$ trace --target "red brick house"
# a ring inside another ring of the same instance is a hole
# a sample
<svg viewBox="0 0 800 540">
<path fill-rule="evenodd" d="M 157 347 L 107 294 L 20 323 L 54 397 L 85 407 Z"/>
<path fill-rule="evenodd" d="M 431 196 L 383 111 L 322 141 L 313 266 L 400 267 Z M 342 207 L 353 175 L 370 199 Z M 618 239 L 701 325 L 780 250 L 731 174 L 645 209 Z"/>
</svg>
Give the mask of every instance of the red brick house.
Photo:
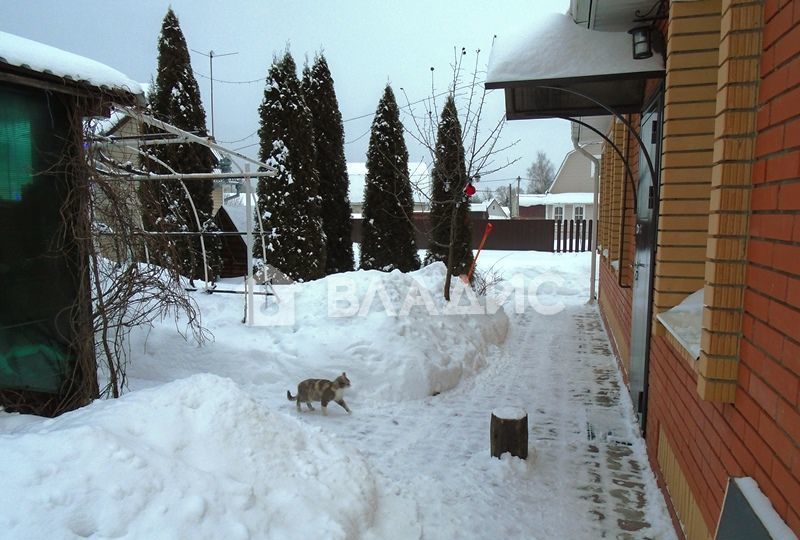
<svg viewBox="0 0 800 540">
<path fill-rule="evenodd" d="M 600 286 L 598 304 L 645 435 L 650 458 L 680 534 L 687 538 L 793 538 L 800 533 L 800 0 L 761 1 L 712 0 L 648 2 L 572 0 L 571 20 L 595 50 L 611 46 L 608 34 L 644 27 L 655 53 L 636 62 L 663 58 L 662 73 L 620 61 L 603 74 L 579 63 L 572 74 L 530 61 L 526 71 L 504 68 L 503 50 L 493 52 L 486 86 L 505 89 L 508 118 L 571 117 L 580 122 L 587 116 L 615 113 L 599 168 L 601 181 L 598 236 Z M 552 54 L 568 47 L 553 39 Z M 546 57 L 549 50 L 539 47 L 535 54 Z"/>
</svg>

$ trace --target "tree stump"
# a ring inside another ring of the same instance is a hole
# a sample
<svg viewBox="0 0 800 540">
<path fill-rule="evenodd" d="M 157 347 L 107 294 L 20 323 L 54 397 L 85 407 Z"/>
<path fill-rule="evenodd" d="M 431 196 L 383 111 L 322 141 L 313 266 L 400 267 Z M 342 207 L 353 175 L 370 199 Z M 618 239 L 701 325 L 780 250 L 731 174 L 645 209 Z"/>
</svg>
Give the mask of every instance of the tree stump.
<svg viewBox="0 0 800 540">
<path fill-rule="evenodd" d="M 515 407 L 503 407 L 492 410 L 490 430 L 491 456 L 499 458 L 505 451 L 522 459 L 527 459 L 528 453 L 528 430 L 527 413 L 524 409 Z"/>
</svg>

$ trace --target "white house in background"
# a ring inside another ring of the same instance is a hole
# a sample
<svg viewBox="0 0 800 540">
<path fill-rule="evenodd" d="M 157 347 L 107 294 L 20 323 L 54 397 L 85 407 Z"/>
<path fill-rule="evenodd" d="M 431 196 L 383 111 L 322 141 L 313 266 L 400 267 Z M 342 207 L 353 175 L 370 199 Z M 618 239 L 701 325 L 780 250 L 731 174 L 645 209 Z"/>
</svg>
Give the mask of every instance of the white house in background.
<svg viewBox="0 0 800 540">
<path fill-rule="evenodd" d="M 423 162 L 409 162 L 408 167 L 414 202 L 414 212 L 426 212 L 430 210 L 431 177 L 429 167 Z M 362 212 L 364 198 L 365 180 L 367 170 L 365 162 L 348 162 L 347 169 L 349 180 L 349 196 L 352 213 L 359 218 Z"/>
<path fill-rule="evenodd" d="M 545 194 L 519 194 L 520 218 L 534 219 L 589 220 L 595 219 L 593 200 L 594 179 L 592 173 L 592 162 L 583 154 L 576 150 L 571 150 L 565 157 L 557 173 L 553 183 Z M 600 150 L 600 145 L 590 145 L 586 149 L 593 154 L 599 156 Z"/>
<path fill-rule="evenodd" d="M 472 216 L 477 218 L 498 219 L 510 219 L 510 209 L 501 205 L 496 199 L 493 198 L 483 202 L 470 203 L 470 212 Z"/>
</svg>

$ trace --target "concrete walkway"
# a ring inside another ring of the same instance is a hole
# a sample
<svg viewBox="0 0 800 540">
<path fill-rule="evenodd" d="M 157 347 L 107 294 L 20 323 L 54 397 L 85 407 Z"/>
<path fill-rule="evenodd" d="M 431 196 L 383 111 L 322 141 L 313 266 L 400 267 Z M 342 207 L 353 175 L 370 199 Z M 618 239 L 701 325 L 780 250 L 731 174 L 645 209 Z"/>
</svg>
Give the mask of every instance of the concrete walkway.
<svg viewBox="0 0 800 540">
<path fill-rule="evenodd" d="M 643 442 L 634 423 L 632 407 L 622 384 L 596 307 L 573 302 L 557 315 L 545 316 L 532 311 L 510 316 L 511 326 L 507 342 L 493 356 L 488 367 L 453 390 L 421 401 L 359 409 L 353 417 L 322 420 L 305 417 L 353 444 L 385 478 L 384 497 L 401 512 L 408 512 L 408 529 L 383 532 L 391 538 L 450 538 L 456 529 L 459 539 L 515 538 L 524 539 L 670 539 L 676 537 L 645 454 Z M 522 406 L 529 412 L 529 460 L 493 459 L 489 456 L 489 422 L 492 409 L 502 406 Z"/>
</svg>

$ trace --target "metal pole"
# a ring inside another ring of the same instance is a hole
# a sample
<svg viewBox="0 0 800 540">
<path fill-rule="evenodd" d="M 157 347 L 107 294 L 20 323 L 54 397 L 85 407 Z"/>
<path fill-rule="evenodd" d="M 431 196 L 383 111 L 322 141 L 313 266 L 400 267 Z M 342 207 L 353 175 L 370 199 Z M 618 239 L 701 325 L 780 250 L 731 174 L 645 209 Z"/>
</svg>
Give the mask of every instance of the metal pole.
<svg viewBox="0 0 800 540">
<path fill-rule="evenodd" d="M 235 156 L 246 162 L 248 162 L 262 168 L 266 171 L 275 171 L 272 167 L 238 152 L 228 149 L 212 141 L 208 138 L 200 137 L 157 119 L 135 108 L 113 103 L 114 108 L 122 112 L 128 116 L 148 125 L 153 126 L 184 138 L 188 141 L 194 142 L 230 155 Z"/>
<path fill-rule="evenodd" d="M 596 282 L 597 262 L 598 251 L 597 246 L 597 238 L 598 222 L 597 217 L 599 214 L 599 160 L 578 143 L 577 138 L 573 137 L 572 141 L 574 148 L 588 158 L 593 166 L 593 201 L 594 225 L 591 238 L 592 248 L 590 287 L 590 296 L 589 303 L 594 303 L 597 298 L 597 286 Z"/>
<path fill-rule="evenodd" d="M 210 75 L 210 100 L 211 122 L 211 137 L 213 138 L 215 133 L 214 124 L 214 96 L 213 87 L 214 83 L 213 74 L 213 63 L 214 51 L 210 49 L 209 53 Z"/>
<path fill-rule="evenodd" d="M 247 252 L 247 277 L 246 290 L 247 294 L 246 298 L 247 308 L 246 323 L 252 326 L 254 317 L 254 293 L 253 262 L 253 226 L 251 196 L 250 171 L 250 164 L 245 164 L 244 175 L 244 181 L 246 192 L 246 224 L 247 234 L 246 238 Z"/>
</svg>

